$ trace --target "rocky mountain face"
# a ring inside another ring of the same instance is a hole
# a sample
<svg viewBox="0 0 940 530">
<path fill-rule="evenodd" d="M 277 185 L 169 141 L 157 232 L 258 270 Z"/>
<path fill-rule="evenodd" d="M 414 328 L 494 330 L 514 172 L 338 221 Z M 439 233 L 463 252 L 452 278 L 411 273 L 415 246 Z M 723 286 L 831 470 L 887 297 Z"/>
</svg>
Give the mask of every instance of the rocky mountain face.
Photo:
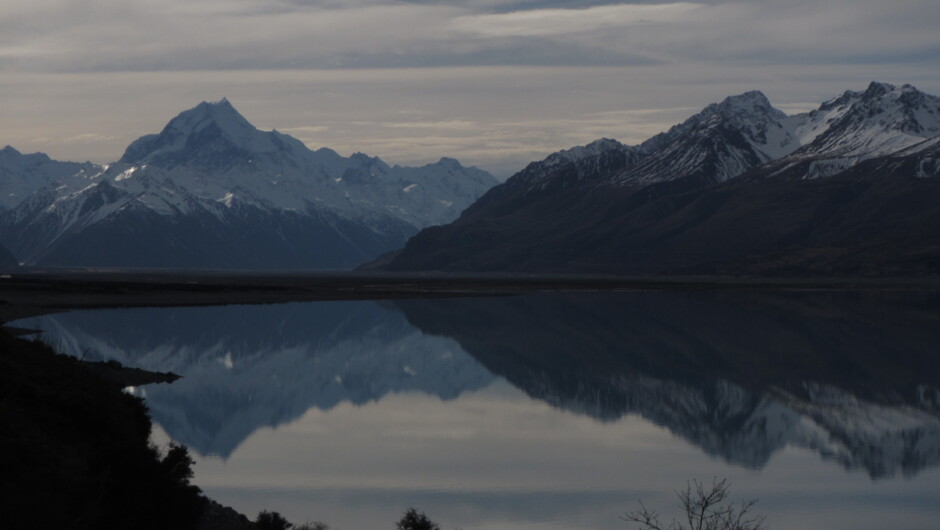
<svg viewBox="0 0 940 530">
<path fill-rule="evenodd" d="M 494 187 L 449 225 L 426 229 L 410 240 L 402 251 L 384 261 L 387 270 L 594 272 L 649 274 L 916 274 L 940 272 L 940 192 L 938 142 L 940 135 L 940 98 L 925 94 L 912 87 L 872 83 L 864 92 L 848 92 L 807 113 L 789 116 L 774 108 L 760 92 L 750 92 L 715 103 L 679 125 L 634 147 L 606 139 L 555 154 L 532 164 L 500 186 Z"/>
<path fill-rule="evenodd" d="M 32 187 L 21 201 L 0 215 L 0 239 L 26 264 L 61 266 L 108 266 L 253 269 L 349 268 L 399 246 L 420 228 L 453 220 L 461 210 L 497 182 L 490 174 L 447 158 L 419 168 L 391 166 L 379 159 L 359 153 L 344 158 L 326 147 L 313 152 L 301 142 L 277 131 L 259 131 L 240 115 L 226 99 L 216 103 L 203 103 L 177 116 L 158 134 L 145 136 L 132 143 L 118 162 L 104 166 L 35 163 L 42 179 L 20 170 L 16 175 Z M 0 183 L 4 190 L 14 178 Z M 30 155 L 42 161 L 45 155 Z"/>
</svg>

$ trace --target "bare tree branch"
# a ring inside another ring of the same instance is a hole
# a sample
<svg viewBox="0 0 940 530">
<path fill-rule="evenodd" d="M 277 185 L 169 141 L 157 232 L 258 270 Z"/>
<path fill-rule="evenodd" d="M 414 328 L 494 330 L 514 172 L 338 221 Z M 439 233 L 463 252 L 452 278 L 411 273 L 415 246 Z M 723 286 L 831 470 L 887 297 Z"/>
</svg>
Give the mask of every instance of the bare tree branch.
<svg viewBox="0 0 940 530">
<path fill-rule="evenodd" d="M 728 480 L 715 477 L 709 489 L 703 482 L 693 479 L 688 482 L 684 490 L 675 492 L 686 519 L 688 530 L 764 530 L 764 517 L 751 512 L 757 501 L 753 499 L 736 503 L 729 501 L 729 485 Z M 674 519 L 668 526 L 663 526 L 657 512 L 649 509 L 640 501 L 640 509 L 623 514 L 620 518 L 629 523 L 639 523 L 639 530 L 687 530 L 684 526 Z"/>
</svg>

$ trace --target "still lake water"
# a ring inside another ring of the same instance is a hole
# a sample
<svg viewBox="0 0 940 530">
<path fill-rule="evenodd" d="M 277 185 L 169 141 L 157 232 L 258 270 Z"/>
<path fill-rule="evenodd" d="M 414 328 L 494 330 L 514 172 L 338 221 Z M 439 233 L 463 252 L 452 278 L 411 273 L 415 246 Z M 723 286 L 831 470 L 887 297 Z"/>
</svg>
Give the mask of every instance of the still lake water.
<svg viewBox="0 0 940 530">
<path fill-rule="evenodd" d="M 321 520 L 340 530 L 389 529 L 408 506 L 425 512 L 445 529 L 629 529 L 619 516 L 642 501 L 663 514 L 677 516 L 674 491 L 691 479 L 729 478 L 733 498 L 755 498 L 771 529 L 938 529 L 940 519 L 940 295 L 932 293 L 844 292 L 733 293 L 636 292 L 632 293 L 550 293 L 494 298 L 296 303 L 279 305 L 79 311 L 24 320 L 16 324 L 44 329 L 44 339 L 62 352 L 184 375 L 177 383 L 136 388 L 151 409 L 158 443 L 173 439 L 189 446 L 197 461 L 195 482 L 210 496 L 252 517 L 262 509 L 276 510 L 295 522 Z"/>
</svg>

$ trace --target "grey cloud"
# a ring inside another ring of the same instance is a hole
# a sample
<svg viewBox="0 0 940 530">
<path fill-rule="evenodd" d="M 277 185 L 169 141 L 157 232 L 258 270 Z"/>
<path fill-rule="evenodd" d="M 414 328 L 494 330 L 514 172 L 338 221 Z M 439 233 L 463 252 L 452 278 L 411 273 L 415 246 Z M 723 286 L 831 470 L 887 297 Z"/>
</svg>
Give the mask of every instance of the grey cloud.
<svg viewBox="0 0 940 530">
<path fill-rule="evenodd" d="M 406 3 L 421 5 L 435 5 L 446 4 L 470 9 L 477 12 L 502 13 L 540 9 L 581 9 L 600 6 L 621 5 L 627 4 L 632 5 L 654 5 L 674 3 L 675 0 L 632 0 L 628 1 L 618 0 L 442 0 L 402 0 Z M 710 4 L 717 4 L 727 0 L 702 0 L 697 3 Z"/>
<path fill-rule="evenodd" d="M 313 147 L 328 146 L 347 154 L 360 150 L 391 162 L 422 163 L 447 155 L 506 174 L 549 152 L 606 136 L 630 143 L 641 141 L 724 96 L 752 89 L 764 90 L 775 104 L 798 107 L 820 102 L 847 89 L 863 89 L 871 80 L 914 84 L 927 92 L 940 93 L 940 45 L 935 34 L 940 5 L 936 0 L 696 0 L 694 14 L 665 20 L 598 24 L 595 17 L 575 28 L 558 25 L 559 13 L 547 13 L 556 25 L 521 32 L 468 31 L 454 20 L 486 23 L 488 15 L 618 5 L 622 2 L 539 0 L 400 1 L 394 0 L 162 0 L 148 3 L 119 0 L 5 0 L 0 15 L 0 143 L 65 159 L 113 161 L 135 137 L 158 130 L 172 115 L 199 102 L 227 96 L 257 127 L 293 130 Z M 651 117 L 631 112 L 648 108 L 667 109 Z M 638 1 L 631 5 L 663 5 L 677 2 Z M 412 127 L 394 127 L 396 120 Z"/>
<path fill-rule="evenodd" d="M 13 0 L 14 9 L 0 15 L 0 67 L 7 71 L 66 72 L 354 68 L 395 68 L 491 65 L 593 65 L 620 66 L 698 61 L 733 61 L 772 64 L 805 62 L 867 64 L 889 61 L 931 62 L 937 55 L 935 20 L 940 19 L 940 4 L 932 0 L 899 0 L 889 4 L 872 0 L 716 2 L 570 2 L 548 1 L 391 2 L 377 1 L 344 2 L 324 1 L 228 2 L 212 1 L 196 3 L 168 0 L 155 9 L 139 4 L 99 0 L 84 10 L 62 0 L 54 10 L 29 9 L 21 0 Z M 668 16 L 649 19 L 650 6 L 669 6 Z M 586 6 L 594 10 L 564 11 Z"/>
<path fill-rule="evenodd" d="M 640 55 L 576 44 L 564 44 L 545 39 L 526 39 L 499 43 L 485 43 L 473 50 L 450 49 L 444 44 L 439 50 L 421 49 L 405 52 L 386 51 L 368 52 L 339 52 L 319 55 L 315 53 L 277 58 L 248 53 L 242 54 L 220 55 L 211 50 L 193 52 L 183 59 L 169 60 L 160 56 L 85 64 L 74 71 L 120 72 L 197 71 L 207 69 L 238 70 L 268 70 L 420 68 L 484 66 L 552 66 L 557 67 L 576 66 L 580 67 L 597 66 L 638 66 L 663 64 L 664 60 Z M 62 70 L 69 71 L 68 65 L 63 65 Z"/>
</svg>

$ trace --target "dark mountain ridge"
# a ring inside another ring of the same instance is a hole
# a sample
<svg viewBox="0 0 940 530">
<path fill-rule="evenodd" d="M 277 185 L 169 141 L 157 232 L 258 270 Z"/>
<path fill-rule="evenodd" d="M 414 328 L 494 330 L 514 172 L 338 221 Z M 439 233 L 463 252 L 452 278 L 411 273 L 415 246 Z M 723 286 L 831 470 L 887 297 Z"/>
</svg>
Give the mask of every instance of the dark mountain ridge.
<svg viewBox="0 0 940 530">
<path fill-rule="evenodd" d="M 937 138 L 940 134 L 940 98 L 923 94 L 907 84 L 899 88 L 874 82 L 865 92 L 848 92 L 811 112 L 790 117 L 771 107 L 762 93 L 749 92 L 713 105 L 681 124 L 633 148 L 608 139 L 548 156 L 488 191 L 451 224 L 423 230 L 383 266 L 388 270 L 595 272 L 641 274 L 883 275 L 940 273 L 940 178 L 940 158 Z"/>
</svg>

